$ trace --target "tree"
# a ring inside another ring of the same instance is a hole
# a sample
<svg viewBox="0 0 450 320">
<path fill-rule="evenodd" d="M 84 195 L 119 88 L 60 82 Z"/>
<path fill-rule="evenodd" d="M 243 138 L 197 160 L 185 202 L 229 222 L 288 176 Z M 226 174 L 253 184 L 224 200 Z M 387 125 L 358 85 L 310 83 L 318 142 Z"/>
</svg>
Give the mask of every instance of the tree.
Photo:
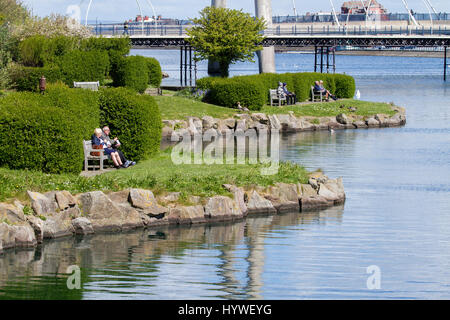
<svg viewBox="0 0 450 320">
<path fill-rule="evenodd" d="M 254 62 L 253 58 L 255 52 L 262 49 L 260 45 L 264 38 L 262 32 L 265 28 L 265 24 L 264 19 L 254 18 L 241 10 L 237 10 L 224 8 L 206 7 L 200 13 L 200 18 L 191 19 L 194 26 L 187 31 L 189 37 L 187 41 L 196 49 L 195 57 L 196 61 L 204 60 L 208 59 L 219 63 L 222 77 L 227 77 L 230 64 L 240 61 L 241 62 L 249 61 Z"/>
</svg>

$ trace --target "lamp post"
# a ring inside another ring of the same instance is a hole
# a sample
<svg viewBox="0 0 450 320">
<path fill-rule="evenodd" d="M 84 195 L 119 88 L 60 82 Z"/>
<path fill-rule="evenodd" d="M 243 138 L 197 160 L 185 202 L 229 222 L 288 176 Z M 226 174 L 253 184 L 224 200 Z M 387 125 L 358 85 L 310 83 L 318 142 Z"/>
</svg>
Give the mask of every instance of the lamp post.
<svg viewBox="0 0 450 320">
<path fill-rule="evenodd" d="M 44 93 L 46 89 L 46 79 L 44 75 L 40 78 L 39 82 L 39 86 L 40 92 L 42 94 L 44 94 Z"/>
</svg>

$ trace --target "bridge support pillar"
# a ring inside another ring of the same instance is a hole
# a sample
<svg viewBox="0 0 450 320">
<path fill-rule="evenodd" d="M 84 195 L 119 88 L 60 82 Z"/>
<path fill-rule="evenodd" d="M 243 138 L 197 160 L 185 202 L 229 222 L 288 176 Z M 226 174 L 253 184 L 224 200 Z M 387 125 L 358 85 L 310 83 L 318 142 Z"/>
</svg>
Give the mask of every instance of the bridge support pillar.
<svg viewBox="0 0 450 320">
<path fill-rule="evenodd" d="M 259 73 L 276 73 L 275 60 L 275 50 L 273 46 L 269 47 L 266 47 L 262 50 L 258 52 L 259 66 Z M 272 5 L 271 0 L 255 0 L 255 7 L 256 17 L 260 18 L 264 18 L 266 21 L 266 28 L 272 28 Z"/>
<path fill-rule="evenodd" d="M 195 86 L 197 79 L 197 63 L 193 59 L 193 48 L 190 46 L 181 46 L 180 49 L 180 87 L 190 87 Z"/>
<path fill-rule="evenodd" d="M 447 69 L 449 65 L 447 62 L 447 48 L 448 47 L 444 46 L 444 81 L 448 80 L 447 79 Z"/>
<path fill-rule="evenodd" d="M 326 66 L 326 73 L 331 73 L 329 72 L 335 73 L 336 68 L 335 57 L 335 48 L 333 47 L 315 46 L 314 70 L 314 72 L 318 72 L 319 67 L 320 69 L 320 73 L 324 73 L 324 70 Z M 318 57 L 320 54 L 320 62 Z"/>
<path fill-rule="evenodd" d="M 218 62 L 216 61 L 209 60 L 208 63 L 208 74 L 212 76 L 220 76 L 221 74 L 220 70 L 220 66 Z M 226 8 L 227 6 L 227 1 L 225 0 L 212 0 L 211 3 L 211 7 L 222 8 Z"/>
</svg>

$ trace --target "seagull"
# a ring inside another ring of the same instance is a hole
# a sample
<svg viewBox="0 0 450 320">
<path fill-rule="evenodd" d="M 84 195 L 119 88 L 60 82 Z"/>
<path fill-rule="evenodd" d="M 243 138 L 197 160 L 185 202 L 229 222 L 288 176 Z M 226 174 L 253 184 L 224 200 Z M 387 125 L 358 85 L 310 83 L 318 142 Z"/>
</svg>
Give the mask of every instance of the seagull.
<svg viewBox="0 0 450 320">
<path fill-rule="evenodd" d="M 359 100 L 361 96 L 360 92 L 361 91 L 357 90 L 356 95 L 356 99 Z"/>
<path fill-rule="evenodd" d="M 331 133 L 329 134 L 334 134 L 335 131 L 330 127 L 329 126 L 328 131 Z"/>
</svg>

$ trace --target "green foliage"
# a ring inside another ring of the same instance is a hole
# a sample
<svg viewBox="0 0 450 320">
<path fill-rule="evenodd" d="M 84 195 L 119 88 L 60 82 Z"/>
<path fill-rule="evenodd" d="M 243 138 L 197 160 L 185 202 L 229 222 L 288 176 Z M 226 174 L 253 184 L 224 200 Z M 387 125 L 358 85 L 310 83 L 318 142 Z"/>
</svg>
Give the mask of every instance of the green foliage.
<svg viewBox="0 0 450 320">
<path fill-rule="evenodd" d="M 129 56 L 120 58 L 111 73 L 112 78 L 114 86 L 119 87 L 126 87 L 131 88 L 135 90 L 140 93 L 144 93 L 147 88 L 149 83 L 149 76 L 147 60 L 145 57 L 139 56 Z"/>
<path fill-rule="evenodd" d="M 11 72 L 12 81 L 15 83 L 17 90 L 22 91 L 39 91 L 39 81 L 42 76 L 45 76 L 47 83 L 57 82 L 57 81 L 62 79 L 62 75 L 60 69 L 56 67 L 44 67 L 40 68 L 36 67 L 18 67 Z"/>
<path fill-rule="evenodd" d="M 80 39 L 76 37 L 57 36 L 50 38 L 46 38 L 43 40 L 41 58 L 42 62 L 45 66 L 57 63 L 59 58 L 65 55 L 70 53 L 71 51 L 79 49 Z M 28 39 L 23 41 L 26 42 Z"/>
<path fill-rule="evenodd" d="M 221 79 L 213 82 L 212 81 L 208 92 L 204 98 L 206 102 L 217 105 L 232 108 L 236 107 L 238 101 L 242 105 L 240 106 L 246 107 L 251 110 L 256 111 L 260 110 L 265 101 L 265 92 L 264 87 L 261 82 L 251 78 L 245 79 L 237 79 L 233 78 L 231 79 Z"/>
<path fill-rule="evenodd" d="M 19 60 L 24 66 L 35 67 L 40 67 L 44 66 L 44 62 L 42 57 L 44 45 L 46 41 L 46 37 L 39 35 L 37 35 L 26 39 L 19 44 Z"/>
<path fill-rule="evenodd" d="M 125 56 L 128 55 L 131 49 L 131 42 L 129 38 L 107 38 L 99 37 L 101 38 L 90 37 L 92 38 L 83 39 L 80 44 L 80 50 L 85 51 L 105 51 L 110 54 L 117 54 L 121 56 Z"/>
<path fill-rule="evenodd" d="M 122 145 L 121 148 L 127 158 L 137 161 L 145 159 L 159 151 L 161 138 L 162 122 L 158 106 L 153 98 L 149 96 L 139 96 L 132 90 L 124 88 L 109 88 L 100 90 L 100 101 L 101 123 L 110 127 L 113 137 L 118 137 Z"/>
<path fill-rule="evenodd" d="M 86 52 L 75 50 L 64 55 L 57 61 L 62 74 L 62 78 L 67 85 L 72 86 L 74 81 L 79 82 L 85 82 L 100 81 L 101 85 L 103 83 L 108 72 L 109 64 L 109 58 L 107 53 L 103 51 L 90 51 Z"/>
<path fill-rule="evenodd" d="M 68 89 L 60 84 L 54 87 L 50 86 L 47 94 L 43 95 L 27 92 L 13 93 L 0 98 L 0 141 L 2 141 L 2 152 L 0 156 L 0 166 L 6 166 L 12 169 L 26 169 L 42 171 L 48 173 L 60 173 L 64 172 L 79 173 L 82 169 L 84 156 L 81 140 L 90 138 L 92 126 L 97 127 L 99 122 L 97 94 L 89 91 Z"/>
<path fill-rule="evenodd" d="M 154 58 L 147 57 L 146 60 L 148 68 L 149 84 L 154 87 L 160 87 L 162 80 L 162 73 L 161 66 L 159 62 L 159 61 Z"/>
<path fill-rule="evenodd" d="M 223 106 L 231 107 L 235 106 L 237 101 L 240 101 L 242 106 L 246 106 L 253 110 L 259 110 L 265 104 L 269 103 L 269 90 L 277 88 L 279 82 L 286 83 L 289 90 L 295 93 L 298 101 L 308 101 L 311 97 L 311 88 L 316 80 L 323 80 L 325 88 L 336 94 L 337 98 L 353 98 L 355 91 L 355 82 L 352 76 L 337 74 L 301 73 L 287 73 L 283 74 L 263 74 L 257 75 L 239 76 L 228 79 L 212 78 L 214 77 L 203 78 L 197 81 L 197 88 L 209 91 L 205 98 L 205 102 L 211 103 Z M 246 100 L 246 91 L 253 102 Z M 261 92 L 262 97 L 262 103 L 257 92 Z M 253 85 L 253 90 L 249 88 Z"/>
<path fill-rule="evenodd" d="M 7 22 L 11 24 L 18 24 L 24 21 L 29 15 L 27 9 L 23 6 L 21 1 L 13 0 L 0 0 L 0 24 Z"/>
<path fill-rule="evenodd" d="M 206 7 L 200 13 L 200 18 L 192 19 L 193 27 L 188 30 L 188 41 L 192 46 L 196 48 L 196 60 L 204 60 L 208 59 L 219 63 L 222 77 L 227 77 L 230 64 L 240 61 L 253 61 L 254 53 L 261 48 L 260 44 L 265 37 L 260 33 L 265 29 L 265 23 L 263 19 L 255 18 L 241 10 L 235 10 L 224 8 Z"/>
</svg>

